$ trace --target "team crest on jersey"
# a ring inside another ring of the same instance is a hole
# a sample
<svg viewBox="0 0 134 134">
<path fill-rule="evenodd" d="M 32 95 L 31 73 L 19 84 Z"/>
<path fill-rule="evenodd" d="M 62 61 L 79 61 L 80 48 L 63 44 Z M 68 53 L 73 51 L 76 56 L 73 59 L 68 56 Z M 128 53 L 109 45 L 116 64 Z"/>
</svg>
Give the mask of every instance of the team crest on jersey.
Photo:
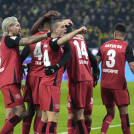
<svg viewBox="0 0 134 134">
<path fill-rule="evenodd" d="M 55 42 L 53 41 L 57 40 L 57 38 L 53 38 L 52 41 Z"/>
<path fill-rule="evenodd" d="M 14 40 L 18 37 L 16 36 L 11 36 L 10 38 Z"/>
</svg>

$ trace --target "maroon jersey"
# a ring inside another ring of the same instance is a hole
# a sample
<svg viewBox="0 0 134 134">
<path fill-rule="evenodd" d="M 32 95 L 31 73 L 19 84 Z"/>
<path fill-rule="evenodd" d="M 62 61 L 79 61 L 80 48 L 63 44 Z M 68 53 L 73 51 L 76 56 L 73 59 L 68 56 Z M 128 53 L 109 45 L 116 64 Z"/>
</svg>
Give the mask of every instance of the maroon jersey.
<svg viewBox="0 0 134 134">
<path fill-rule="evenodd" d="M 43 48 L 44 42 L 47 40 L 45 39 L 37 43 L 33 44 L 28 47 L 30 47 L 31 55 L 31 59 L 32 57 L 31 63 L 29 67 L 28 74 L 30 76 L 36 76 L 43 77 L 44 75 L 44 70 L 43 55 Z M 37 33 L 33 36 L 44 34 L 48 32 L 46 31 L 41 31 Z"/>
<path fill-rule="evenodd" d="M 74 82 L 81 81 L 90 81 L 94 79 L 92 79 L 91 70 L 91 62 L 89 60 L 88 53 L 87 49 L 86 42 L 80 38 L 76 36 L 76 37 L 73 38 L 69 43 L 71 48 L 72 54 L 72 59 L 66 64 L 68 76 L 69 78 L 69 80 L 73 80 Z"/>
<path fill-rule="evenodd" d="M 22 75 L 21 62 L 20 57 L 19 46 L 16 46 L 12 48 L 8 48 L 5 43 L 5 37 L 7 36 L 4 36 L 1 41 L 0 48 L 0 88 L 6 85 L 14 83 L 21 83 Z M 14 40 L 18 37 L 13 36 L 15 37 L 8 37 L 11 38 Z"/>
<path fill-rule="evenodd" d="M 126 54 L 126 49 L 128 45 L 128 43 L 127 43 L 122 40 L 119 40 L 115 39 L 110 41 L 109 41 L 103 44 L 100 48 L 101 57 L 102 61 L 101 70 L 102 68 L 101 79 L 101 87 L 105 88 L 114 89 L 121 89 L 125 88 L 126 85 L 125 72 Z"/>
<path fill-rule="evenodd" d="M 53 51 L 50 46 L 50 39 L 53 43 L 53 41 L 57 40 L 57 38 L 54 39 L 50 38 L 48 39 L 47 39 L 43 47 L 44 59 L 43 57 L 44 65 L 45 66 L 51 66 L 57 64 L 63 55 L 63 50 L 61 46 L 58 50 L 59 51 Z M 41 83 L 42 84 L 44 83 L 46 85 L 61 86 L 61 83 L 64 70 L 64 67 L 61 67 L 60 69 L 56 71 L 53 75 L 47 76 L 46 75 L 42 78 Z"/>
</svg>

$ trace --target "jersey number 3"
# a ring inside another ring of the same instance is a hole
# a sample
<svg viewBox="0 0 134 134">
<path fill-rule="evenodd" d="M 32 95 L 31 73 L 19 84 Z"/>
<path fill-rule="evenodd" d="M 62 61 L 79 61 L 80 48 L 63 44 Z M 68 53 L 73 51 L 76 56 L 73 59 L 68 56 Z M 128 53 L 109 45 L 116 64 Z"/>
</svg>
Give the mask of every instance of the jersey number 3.
<svg viewBox="0 0 134 134">
<path fill-rule="evenodd" d="M 106 63 L 107 67 L 111 68 L 114 67 L 115 63 L 115 59 L 114 59 L 116 55 L 116 51 L 112 49 L 110 49 L 107 53 L 108 57 L 109 55 L 108 60 L 110 61 L 106 61 Z"/>
</svg>

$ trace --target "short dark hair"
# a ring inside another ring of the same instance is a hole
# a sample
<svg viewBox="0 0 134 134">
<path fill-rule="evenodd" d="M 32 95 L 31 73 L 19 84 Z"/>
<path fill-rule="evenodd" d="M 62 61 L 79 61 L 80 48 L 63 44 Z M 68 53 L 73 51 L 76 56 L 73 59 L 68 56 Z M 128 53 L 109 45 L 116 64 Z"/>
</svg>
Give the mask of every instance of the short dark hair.
<svg viewBox="0 0 134 134">
<path fill-rule="evenodd" d="M 119 23 L 115 25 L 114 30 L 114 31 L 118 31 L 122 33 L 126 33 L 126 29 L 125 25 L 124 25 L 120 23 Z"/>
<path fill-rule="evenodd" d="M 59 19 L 55 20 L 52 20 L 50 24 L 50 32 L 53 33 L 53 29 L 56 29 L 58 26 L 57 22 L 58 23 L 59 22 L 63 22 Z"/>
<path fill-rule="evenodd" d="M 41 25 L 43 29 L 44 24 L 46 23 L 50 24 L 51 22 L 51 18 L 50 17 L 46 17 L 41 24 Z"/>
</svg>

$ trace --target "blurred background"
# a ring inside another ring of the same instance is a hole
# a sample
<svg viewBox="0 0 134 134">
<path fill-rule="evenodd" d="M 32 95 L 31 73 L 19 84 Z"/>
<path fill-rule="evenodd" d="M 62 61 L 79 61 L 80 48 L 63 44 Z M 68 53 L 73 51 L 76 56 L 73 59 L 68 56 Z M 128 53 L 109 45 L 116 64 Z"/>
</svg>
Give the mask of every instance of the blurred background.
<svg viewBox="0 0 134 134">
<path fill-rule="evenodd" d="M 51 10 L 55 10 L 61 13 L 62 17 L 62 19 L 70 19 L 73 21 L 74 25 L 74 29 L 80 28 L 83 25 L 87 27 L 88 31 L 88 32 L 85 36 L 85 42 L 86 40 L 88 46 L 91 50 L 94 55 L 96 55 L 100 46 L 105 42 L 109 40 L 113 39 L 113 29 L 116 23 L 123 23 L 126 25 L 127 29 L 127 35 L 125 39 L 125 41 L 129 43 L 133 48 L 134 46 L 134 0 L 0 0 L 0 1 L 0 27 L 4 18 L 8 17 L 13 16 L 17 17 L 19 22 L 20 22 L 22 30 L 21 31 L 21 36 L 23 37 L 27 37 L 31 35 L 31 34 L 30 30 L 32 26 L 40 17 L 46 13 Z M 2 37 L 2 33 L 1 26 L 0 28 L 0 40 Z M 20 47 L 21 52 L 23 48 L 24 47 Z"/>
</svg>

